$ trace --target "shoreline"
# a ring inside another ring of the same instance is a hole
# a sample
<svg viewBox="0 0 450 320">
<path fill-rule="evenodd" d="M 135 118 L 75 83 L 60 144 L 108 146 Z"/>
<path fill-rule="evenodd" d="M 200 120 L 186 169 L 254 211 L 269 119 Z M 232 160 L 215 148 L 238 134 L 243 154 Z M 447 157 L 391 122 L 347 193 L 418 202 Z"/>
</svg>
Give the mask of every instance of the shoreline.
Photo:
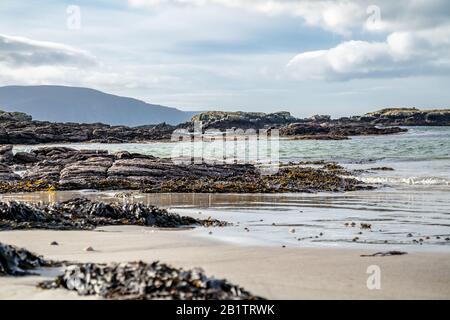
<svg viewBox="0 0 450 320">
<path fill-rule="evenodd" d="M 165 230 L 132 226 L 105 227 L 92 231 L 55 231 L 41 230 L 19 231 L 5 231 L 0 233 L 0 242 L 20 246 L 47 258 L 83 262 L 114 262 L 142 260 L 148 262 L 159 260 L 177 267 L 189 268 L 202 267 L 206 273 L 219 279 L 224 278 L 241 286 L 255 294 L 270 299 L 337 299 L 399 299 L 446 299 L 450 298 L 450 255 L 443 253 L 410 252 L 402 256 L 370 257 L 361 257 L 360 254 L 372 254 L 377 252 L 369 249 L 283 248 L 279 247 L 234 245 L 213 239 L 196 238 L 190 230 Z M 45 291 L 34 287 L 34 282 L 44 280 L 45 277 L 32 277 L 0 278 L 0 299 L 66 299 L 81 298 L 68 291 L 60 290 Z M 367 268 L 371 265 L 378 265 L 381 270 L 381 290 L 368 290 L 366 284 L 368 275 Z M 82 251 L 85 246 L 92 246 L 97 251 L 91 252 Z M 50 241 L 58 241 L 59 246 L 50 246 Z"/>
<path fill-rule="evenodd" d="M 436 219 L 446 219 L 446 192 L 415 190 L 394 191 L 386 188 L 385 190 L 340 193 L 294 194 L 187 194 L 180 193 L 146 194 L 135 192 L 102 191 L 98 192 L 85 190 L 80 192 L 68 191 L 44 192 L 0 195 L 0 200 L 4 202 L 15 201 L 32 203 L 53 204 L 81 197 L 86 199 L 108 203 L 127 204 L 138 203 L 167 210 L 172 213 L 193 218 L 202 221 L 210 218 L 216 221 L 226 221 L 231 225 L 215 228 L 194 228 L 190 235 L 209 240 L 216 239 L 231 245 L 243 244 L 257 246 L 281 247 L 336 248 L 365 249 L 381 251 L 396 250 L 412 252 L 450 252 L 448 228 L 444 225 L 435 224 Z M 439 207 L 431 210 L 429 206 L 443 202 Z M 361 224 L 370 224 L 370 229 L 363 229 Z"/>
</svg>

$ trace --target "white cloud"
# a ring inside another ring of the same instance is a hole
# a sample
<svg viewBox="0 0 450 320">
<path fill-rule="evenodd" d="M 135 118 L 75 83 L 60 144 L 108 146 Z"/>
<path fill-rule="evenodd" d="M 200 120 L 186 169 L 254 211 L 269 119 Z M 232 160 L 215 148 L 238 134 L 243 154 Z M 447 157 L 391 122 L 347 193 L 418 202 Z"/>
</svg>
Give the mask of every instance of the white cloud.
<svg viewBox="0 0 450 320">
<path fill-rule="evenodd" d="M 191 6 L 195 7 L 214 6 L 221 6 L 229 8 L 241 9 L 254 11 L 270 15 L 289 15 L 303 18 L 306 24 L 314 26 L 319 26 L 325 29 L 344 34 L 348 33 L 348 30 L 354 27 L 366 17 L 366 8 L 362 2 L 361 3 L 343 0 L 334 1 L 326 0 L 285 0 L 281 1 L 273 0 L 128 0 L 129 6 L 137 8 L 152 8 L 160 6 Z"/>
<path fill-rule="evenodd" d="M 287 15 L 302 18 L 306 24 L 322 28 L 329 31 L 345 35 L 349 35 L 353 29 L 363 29 L 370 32 L 389 32 L 431 27 L 447 22 L 450 9 L 450 2 L 446 0 L 379 0 L 375 1 L 371 0 L 127 0 L 130 6 L 136 8 L 154 8 L 160 6 L 191 6 L 195 7 L 214 6 L 221 6 L 231 8 L 250 10 L 270 15 Z M 373 21 L 379 18 L 374 11 L 378 7 L 381 20 Z"/>
<path fill-rule="evenodd" d="M 156 86 L 163 82 L 175 82 L 177 78 L 160 74 L 152 76 L 150 72 L 145 72 L 146 76 L 142 77 L 142 67 L 137 70 L 127 66 L 117 66 L 113 68 L 99 61 L 89 52 L 60 43 L 34 40 L 29 38 L 11 36 L 0 34 L 0 85 L 20 83 L 34 85 L 51 84 L 89 86 L 100 88 L 130 88 Z"/>
<path fill-rule="evenodd" d="M 398 77 L 429 74 L 450 73 L 450 26 L 441 28 L 410 32 L 404 31 L 391 33 L 384 42 L 350 41 L 346 41 L 331 49 L 306 52 L 297 55 L 287 65 L 288 72 L 296 79 L 305 80 L 309 79 L 320 80 L 345 80 L 356 78 Z"/>
<path fill-rule="evenodd" d="M 306 24 L 344 36 L 347 40 L 332 48 L 301 53 L 291 59 L 287 66 L 288 73 L 296 79 L 343 80 L 358 78 L 402 77 L 416 75 L 441 74 L 449 74 L 450 23 L 447 16 L 450 11 L 450 0 L 380 0 L 376 1 L 370 0 L 128 0 L 130 6 L 138 8 L 154 8 L 162 6 L 168 7 L 172 6 L 201 8 L 207 6 L 218 6 L 256 12 L 268 15 L 284 15 L 298 18 Z M 384 41 L 379 40 L 375 41 L 366 40 L 368 35 L 385 37 Z M 350 40 L 356 33 L 360 39 Z"/>
<path fill-rule="evenodd" d="M 58 65 L 73 66 L 92 65 L 96 63 L 95 57 L 84 51 L 63 44 L 52 42 L 34 40 L 22 37 L 8 36 L 9 35 L 0 34 L 0 64 L 17 67 L 24 66 L 33 66 Z"/>
</svg>

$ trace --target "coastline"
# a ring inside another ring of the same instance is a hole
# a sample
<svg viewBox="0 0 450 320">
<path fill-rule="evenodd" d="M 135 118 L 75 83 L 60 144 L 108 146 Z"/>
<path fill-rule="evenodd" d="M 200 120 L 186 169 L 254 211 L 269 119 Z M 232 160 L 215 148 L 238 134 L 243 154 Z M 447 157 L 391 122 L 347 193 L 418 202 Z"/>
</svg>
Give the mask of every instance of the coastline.
<svg viewBox="0 0 450 320">
<path fill-rule="evenodd" d="M 206 273 L 218 278 L 225 278 L 242 286 L 255 294 L 272 299 L 450 299 L 450 255 L 443 253 L 410 252 L 402 256 L 370 257 L 361 257 L 360 254 L 372 254 L 376 252 L 370 249 L 326 248 L 288 248 L 261 246 L 232 245 L 224 242 L 192 236 L 191 230 L 166 230 L 129 226 L 99 228 L 95 231 L 55 231 L 41 230 L 19 231 L 5 231 L 0 234 L 0 242 L 24 247 L 46 258 L 82 262 L 116 262 L 141 260 L 148 262 L 159 260 L 177 267 L 189 268 L 202 267 Z M 48 279 L 48 273 L 41 277 L 0 277 L 0 299 L 62 299 L 87 298 L 92 299 L 97 297 L 80 297 L 66 290 L 43 290 L 33 287 L 37 282 Z M 368 276 L 367 269 L 371 265 L 379 265 L 381 272 L 381 290 L 368 290 L 366 284 Z M 82 251 L 86 246 L 92 246 L 97 251 L 91 252 Z M 60 246 L 50 246 L 50 241 L 58 241 Z"/>
<path fill-rule="evenodd" d="M 67 260 L 74 262 L 106 262 L 143 260 L 150 263 L 156 260 L 187 269 L 202 267 L 207 275 L 238 284 L 256 295 L 271 299 L 450 299 L 448 220 L 448 175 L 445 170 L 448 157 L 446 150 L 448 130 L 425 129 L 404 135 L 376 137 L 362 137 L 346 142 L 295 142 L 283 144 L 282 161 L 299 161 L 309 165 L 317 158 L 342 164 L 343 169 L 336 166 L 338 176 L 342 171 L 358 173 L 354 177 L 379 182 L 376 189 L 344 192 L 282 193 L 271 194 L 251 193 L 142 193 L 137 190 L 111 190 L 97 191 L 87 188 L 72 191 L 48 190 L 42 192 L 8 193 L 0 195 L 3 201 L 47 202 L 54 203 L 76 196 L 98 201 L 132 201 L 161 206 L 177 213 L 201 219 L 209 217 L 222 219 L 235 225 L 229 228 L 197 228 L 172 231 L 139 227 L 106 227 L 103 232 L 85 231 L 5 231 L 0 234 L 0 242 L 19 246 L 50 259 Z M 3 277 L 0 281 L 1 286 L 0 299 L 96 299 L 96 297 L 82 297 L 65 290 L 40 290 L 35 287 L 38 282 L 54 278 L 56 270 L 51 269 L 40 277 Z M 366 284 L 368 276 L 367 267 L 374 264 L 381 268 L 381 290 L 368 290 Z M 119 145 L 129 152 L 154 153 L 154 148 L 145 149 L 148 145 Z M 360 257 L 388 250 L 400 250 L 409 253 L 401 256 Z M 64 172 L 72 174 L 78 169 L 83 173 L 98 168 L 94 166 L 83 167 L 86 161 Z M 327 170 L 336 167 L 324 162 L 319 162 Z M 11 168 L 20 171 L 21 167 L 14 160 Z M 135 163 L 133 159 L 115 159 L 115 161 Z M 133 171 L 148 173 L 139 165 Z M 57 241 L 60 246 L 50 246 L 51 241 Z M 94 252 L 83 251 L 90 246 L 94 248 Z M 388 171 L 372 169 L 390 167 Z M 304 155 L 307 159 L 297 159 L 298 155 Z M 372 228 L 363 228 L 362 224 L 369 224 Z M 429 150 L 424 158 L 422 150 Z M 47 157 L 40 160 L 46 163 Z M 370 142 L 371 148 L 365 148 Z"/>
</svg>

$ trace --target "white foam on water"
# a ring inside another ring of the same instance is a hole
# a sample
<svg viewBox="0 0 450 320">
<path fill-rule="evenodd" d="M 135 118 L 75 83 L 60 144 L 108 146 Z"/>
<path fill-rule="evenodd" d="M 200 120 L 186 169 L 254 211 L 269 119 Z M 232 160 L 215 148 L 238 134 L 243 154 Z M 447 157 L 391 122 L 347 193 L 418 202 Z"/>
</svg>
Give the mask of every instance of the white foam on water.
<svg viewBox="0 0 450 320">
<path fill-rule="evenodd" d="M 352 177 L 360 181 L 371 184 L 380 184 L 403 185 L 446 185 L 450 185 L 450 179 L 441 178 L 437 177 L 382 177 L 378 176 L 374 177 L 362 176 L 364 177 Z"/>
</svg>

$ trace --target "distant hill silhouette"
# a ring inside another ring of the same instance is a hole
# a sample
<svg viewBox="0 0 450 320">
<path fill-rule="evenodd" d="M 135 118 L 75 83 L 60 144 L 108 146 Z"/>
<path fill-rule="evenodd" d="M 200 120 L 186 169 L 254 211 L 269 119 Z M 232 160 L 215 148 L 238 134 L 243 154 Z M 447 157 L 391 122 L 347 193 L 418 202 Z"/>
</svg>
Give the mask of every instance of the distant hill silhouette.
<svg viewBox="0 0 450 320">
<path fill-rule="evenodd" d="M 43 120 L 55 122 L 95 123 L 100 122 L 113 125 L 122 125 L 135 126 L 162 123 L 176 124 L 187 121 L 197 112 L 186 112 L 173 108 L 151 104 L 132 98 L 118 96 L 87 88 L 43 85 L 44 86 L 10 86 L 0 87 L 0 109 L 7 111 L 20 111 L 31 115 L 36 120 Z"/>
</svg>

